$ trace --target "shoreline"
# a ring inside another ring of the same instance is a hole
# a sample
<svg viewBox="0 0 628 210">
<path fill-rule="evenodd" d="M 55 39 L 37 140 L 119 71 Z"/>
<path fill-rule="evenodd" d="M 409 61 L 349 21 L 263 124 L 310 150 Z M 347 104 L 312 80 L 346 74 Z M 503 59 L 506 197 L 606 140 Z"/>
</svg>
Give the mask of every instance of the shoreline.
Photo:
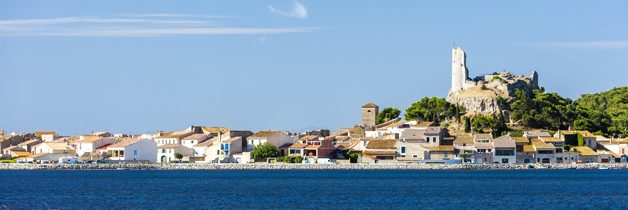
<svg viewBox="0 0 628 210">
<path fill-rule="evenodd" d="M 131 163 L 99 164 L 21 164 L 1 163 L 0 170 L 517 170 L 540 169 L 562 170 L 567 169 L 628 169 L 628 163 L 594 163 L 572 164 L 420 164 L 416 163 L 394 164 L 267 164 L 263 163 L 251 164 L 188 164 L 153 164 Z M 528 168 L 532 166 L 535 168 Z"/>
</svg>

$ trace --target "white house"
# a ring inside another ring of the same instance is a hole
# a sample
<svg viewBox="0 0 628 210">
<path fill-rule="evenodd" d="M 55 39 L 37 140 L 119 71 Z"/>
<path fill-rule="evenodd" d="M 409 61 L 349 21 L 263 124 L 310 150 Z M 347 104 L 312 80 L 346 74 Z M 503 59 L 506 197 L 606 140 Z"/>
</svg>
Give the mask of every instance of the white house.
<svg viewBox="0 0 628 210">
<path fill-rule="evenodd" d="M 189 148 L 193 148 L 193 146 L 194 146 L 210 139 L 213 135 L 207 134 L 195 134 L 185 137 L 181 140 L 181 144 Z"/>
<path fill-rule="evenodd" d="M 228 139 L 215 141 L 212 145 L 207 148 L 206 153 L 206 157 L 205 162 L 237 162 L 235 158 L 233 158 L 233 154 L 237 154 L 242 152 L 242 137 L 234 137 Z"/>
<path fill-rule="evenodd" d="M 182 145 L 176 144 L 164 144 L 166 145 L 162 145 L 158 146 L 157 150 L 156 159 L 157 157 L 157 162 L 163 163 L 167 163 L 172 162 L 176 160 L 178 161 L 178 160 L 175 156 L 175 154 L 179 153 L 184 157 L 180 160 L 189 161 L 190 157 L 193 153 L 193 149 L 187 147 Z"/>
<path fill-rule="evenodd" d="M 115 139 L 113 138 L 90 137 L 89 137 L 86 137 L 76 142 L 76 154 L 79 156 L 83 156 L 90 153 L 95 152 L 97 148 L 101 147 L 106 145 L 115 143 Z"/>
<path fill-rule="evenodd" d="M 126 139 L 118 143 L 111 145 L 107 147 L 107 154 L 111 154 L 110 160 L 127 161 L 140 161 L 157 162 L 157 143 L 150 139 L 138 139 L 132 138 L 130 139 Z"/>
<path fill-rule="evenodd" d="M 42 143 L 42 141 L 38 139 L 34 139 L 30 140 L 23 142 L 17 145 L 20 147 L 21 147 L 27 151 L 32 151 L 32 147 L 41 143 Z"/>
<path fill-rule="evenodd" d="M 289 143 L 293 143 L 293 138 L 284 132 L 278 131 L 260 131 L 252 135 L 247 138 L 247 146 L 246 150 L 248 151 L 252 150 L 255 146 L 268 142 L 272 144 L 277 147 L 279 147 L 285 144 Z"/>
<path fill-rule="evenodd" d="M 56 132 L 54 131 L 37 131 L 36 133 L 35 131 L 35 136 L 41 139 L 45 142 L 50 142 L 54 140 L 57 136 Z"/>
<path fill-rule="evenodd" d="M 154 141 L 156 142 L 158 146 L 169 144 L 181 144 L 181 139 L 190 135 L 192 133 L 186 133 L 188 132 L 183 133 L 179 132 L 170 132 L 168 133 L 160 133 L 160 135 L 158 137 L 154 137 Z"/>
</svg>

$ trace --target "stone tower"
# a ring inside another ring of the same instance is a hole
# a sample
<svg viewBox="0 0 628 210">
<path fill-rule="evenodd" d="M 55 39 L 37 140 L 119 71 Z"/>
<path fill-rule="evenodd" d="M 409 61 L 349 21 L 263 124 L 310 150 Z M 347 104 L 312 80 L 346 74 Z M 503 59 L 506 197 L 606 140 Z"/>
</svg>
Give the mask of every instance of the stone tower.
<svg viewBox="0 0 628 210">
<path fill-rule="evenodd" d="M 454 92 L 459 90 L 463 90 L 464 84 L 468 77 L 468 70 L 466 67 L 466 56 L 464 51 L 460 48 L 453 48 L 452 51 L 452 84 L 450 92 Z"/>
<path fill-rule="evenodd" d="M 533 71 L 530 77 L 531 81 L 531 85 L 535 88 L 539 88 L 538 81 L 538 73 L 535 71 Z"/>
<path fill-rule="evenodd" d="M 366 130 L 375 130 L 376 123 L 375 118 L 379 111 L 379 107 L 373 103 L 368 103 L 362 106 L 362 123 Z"/>
</svg>

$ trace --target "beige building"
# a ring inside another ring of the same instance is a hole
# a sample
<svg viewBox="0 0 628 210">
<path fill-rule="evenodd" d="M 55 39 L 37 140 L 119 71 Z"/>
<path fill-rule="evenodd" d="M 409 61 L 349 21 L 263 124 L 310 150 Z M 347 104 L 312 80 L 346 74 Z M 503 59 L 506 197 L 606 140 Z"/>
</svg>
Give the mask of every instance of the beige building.
<svg viewBox="0 0 628 210">
<path fill-rule="evenodd" d="M 54 142 L 44 142 L 33 147 L 33 154 L 49 153 L 62 154 L 70 154 L 74 155 L 76 152 L 75 148 L 71 147 L 71 146 L 64 143 L 58 142 L 60 143 Z"/>
<path fill-rule="evenodd" d="M 366 130 L 375 130 L 376 128 L 376 122 L 375 118 L 379 112 L 379 106 L 378 106 L 373 103 L 368 103 L 362 106 L 362 115 L 361 113 L 362 119 L 362 124 Z"/>
</svg>

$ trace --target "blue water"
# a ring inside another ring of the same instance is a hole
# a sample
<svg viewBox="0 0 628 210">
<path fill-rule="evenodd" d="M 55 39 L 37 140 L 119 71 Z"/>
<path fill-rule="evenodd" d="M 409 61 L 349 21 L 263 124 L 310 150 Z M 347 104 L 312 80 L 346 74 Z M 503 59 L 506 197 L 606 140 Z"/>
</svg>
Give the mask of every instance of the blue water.
<svg viewBox="0 0 628 210">
<path fill-rule="evenodd" d="M 323 209 L 383 209 L 449 209 L 456 208 L 469 209 L 520 208 L 551 209 L 628 209 L 628 170 L 529 170 L 507 171 L 401 171 L 387 170 L 289 171 L 257 170 L 253 171 L 0 171 L 0 203 L 11 209 L 45 209 L 47 204 L 50 208 L 71 209 L 174 209 L 263 208 L 280 209 L 308 208 Z"/>
</svg>

